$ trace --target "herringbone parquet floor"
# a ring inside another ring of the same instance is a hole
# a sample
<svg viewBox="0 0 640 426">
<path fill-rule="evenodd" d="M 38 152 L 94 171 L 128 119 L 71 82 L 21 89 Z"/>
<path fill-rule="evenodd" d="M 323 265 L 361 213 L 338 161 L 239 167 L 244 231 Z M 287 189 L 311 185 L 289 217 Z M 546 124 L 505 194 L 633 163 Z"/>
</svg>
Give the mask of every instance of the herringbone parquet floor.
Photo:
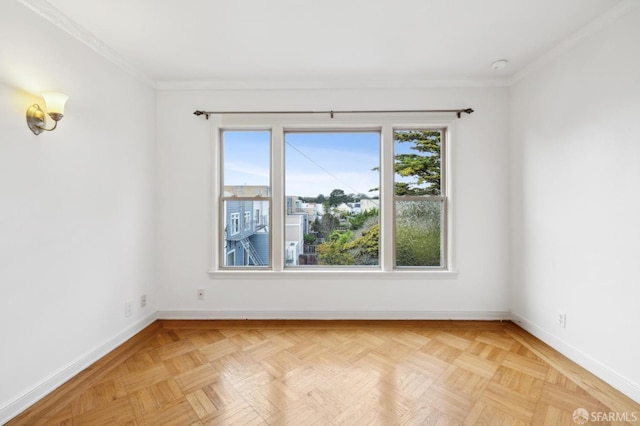
<svg viewBox="0 0 640 426">
<path fill-rule="evenodd" d="M 589 412 L 640 411 L 640 406 L 608 386 L 511 323 L 428 321 L 424 322 L 330 321 L 159 321 L 8 424 L 91 425 L 430 425 L 478 424 L 497 425 L 573 425 L 573 411 L 583 407 Z"/>
</svg>

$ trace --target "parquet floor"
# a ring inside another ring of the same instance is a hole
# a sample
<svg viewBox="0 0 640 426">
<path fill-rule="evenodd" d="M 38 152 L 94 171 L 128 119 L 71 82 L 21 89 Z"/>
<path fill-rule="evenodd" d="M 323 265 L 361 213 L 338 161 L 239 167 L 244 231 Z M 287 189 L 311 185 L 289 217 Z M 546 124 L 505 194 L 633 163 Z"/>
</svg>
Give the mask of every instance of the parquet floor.
<svg viewBox="0 0 640 426">
<path fill-rule="evenodd" d="M 640 415 L 640 406 L 509 322 L 433 321 L 158 321 L 13 420 L 9 425 L 292 425 L 547 425 L 574 425 L 572 415 L 578 407 L 590 412 L 613 412 Z"/>
</svg>

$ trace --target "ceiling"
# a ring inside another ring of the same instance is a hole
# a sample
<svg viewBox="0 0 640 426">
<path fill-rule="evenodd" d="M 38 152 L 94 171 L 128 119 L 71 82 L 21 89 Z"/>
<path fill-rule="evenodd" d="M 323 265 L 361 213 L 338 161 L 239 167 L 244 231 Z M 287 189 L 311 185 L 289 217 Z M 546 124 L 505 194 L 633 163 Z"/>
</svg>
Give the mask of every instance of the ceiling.
<svg viewBox="0 0 640 426">
<path fill-rule="evenodd" d="M 98 45 L 103 43 L 123 61 L 155 82 L 248 82 L 359 81 L 507 81 L 520 73 L 552 49 L 601 17 L 614 11 L 625 0 L 300 0 L 48 0 L 49 7 L 86 35 L 97 38 Z M 489 64 L 502 57 L 509 60 L 509 66 L 499 71 L 492 70 Z M 45 2 L 41 0 L 20 0 L 33 8 Z"/>
</svg>

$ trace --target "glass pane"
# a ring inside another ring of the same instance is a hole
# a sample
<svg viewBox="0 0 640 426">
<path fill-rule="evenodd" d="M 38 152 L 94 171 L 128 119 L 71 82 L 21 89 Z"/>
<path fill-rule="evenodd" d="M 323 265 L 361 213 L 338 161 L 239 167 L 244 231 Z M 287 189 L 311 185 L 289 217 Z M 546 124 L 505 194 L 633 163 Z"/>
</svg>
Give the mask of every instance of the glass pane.
<svg viewBox="0 0 640 426">
<path fill-rule="evenodd" d="M 223 266 L 268 266 L 270 261 L 269 206 L 269 201 L 263 200 L 224 200 L 223 205 L 223 231 L 222 236 L 223 257 L 222 255 Z"/>
<path fill-rule="evenodd" d="M 226 196 L 236 195 L 241 196 L 269 196 L 270 174 L 270 144 L 271 136 L 269 131 L 224 130 L 222 134 L 223 176 L 223 186 Z"/>
<path fill-rule="evenodd" d="M 438 130 L 395 130 L 394 134 L 395 174 L 395 195 L 441 195 L 441 160 L 442 132 Z"/>
<path fill-rule="evenodd" d="M 425 266 L 438 267 L 443 266 L 443 208 L 444 202 L 439 200 L 426 200 L 424 201 L 396 201 L 395 251 L 396 266 L 425 267 Z"/>
<path fill-rule="evenodd" d="M 379 235 L 379 186 L 380 132 L 289 132 L 285 133 L 285 187 L 286 201 L 285 246 L 285 266 L 310 265 L 339 265 L 344 266 L 367 265 L 378 265 Z"/>
</svg>

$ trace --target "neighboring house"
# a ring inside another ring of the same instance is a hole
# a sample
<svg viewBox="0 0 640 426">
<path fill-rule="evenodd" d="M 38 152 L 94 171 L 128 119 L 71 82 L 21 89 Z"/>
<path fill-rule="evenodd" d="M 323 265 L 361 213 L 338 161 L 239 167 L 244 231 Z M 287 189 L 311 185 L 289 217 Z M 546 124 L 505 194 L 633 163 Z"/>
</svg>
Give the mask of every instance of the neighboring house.
<svg viewBox="0 0 640 426">
<path fill-rule="evenodd" d="M 269 251 L 270 245 L 269 222 L 269 201 L 256 199 L 248 200 L 244 199 L 238 200 L 225 200 L 223 213 L 224 221 L 224 266 L 259 266 L 268 265 L 270 260 Z M 301 207 L 301 203 L 297 197 L 287 197 L 287 208 L 285 238 L 285 257 L 287 265 L 298 265 L 298 256 L 302 253 L 304 245 L 304 235 L 309 232 L 308 214 Z M 260 197 L 269 195 L 269 187 L 263 186 L 225 186 L 224 191 L 225 197 Z"/>
<path fill-rule="evenodd" d="M 352 213 L 352 209 L 350 205 L 346 203 L 342 203 L 334 208 L 336 210 L 345 214 L 349 215 Z"/>
<path fill-rule="evenodd" d="M 223 262 L 224 266 L 246 266 L 251 265 L 256 266 L 269 265 L 269 250 L 270 243 L 269 230 L 269 200 L 262 201 L 255 200 L 227 200 L 224 204 L 224 257 Z M 252 197 L 269 196 L 269 186 L 224 186 L 225 196 Z"/>
<path fill-rule="evenodd" d="M 347 203 L 347 204 L 351 209 L 351 214 L 358 214 L 362 212 L 361 208 L 361 204 L 358 200 L 358 202 Z"/>
<path fill-rule="evenodd" d="M 224 188 L 225 196 L 254 197 L 270 196 L 270 187 L 262 185 L 243 185 L 239 186 L 225 186 Z"/>
<path fill-rule="evenodd" d="M 298 265 L 298 261 L 299 255 L 303 253 L 304 243 L 304 234 L 306 234 L 305 230 L 308 226 L 307 216 L 306 213 L 299 213 L 297 214 L 288 214 L 286 217 L 285 242 L 285 265 L 289 266 Z"/>
<path fill-rule="evenodd" d="M 360 211 L 358 212 L 363 213 L 369 211 L 373 209 L 378 209 L 379 211 L 380 205 L 380 200 L 378 199 L 363 199 L 359 201 L 360 205 Z"/>
<path fill-rule="evenodd" d="M 309 225 L 314 222 L 316 218 L 321 218 L 324 213 L 324 206 L 320 203 L 301 203 L 300 210 L 307 214 L 308 220 Z"/>
</svg>

